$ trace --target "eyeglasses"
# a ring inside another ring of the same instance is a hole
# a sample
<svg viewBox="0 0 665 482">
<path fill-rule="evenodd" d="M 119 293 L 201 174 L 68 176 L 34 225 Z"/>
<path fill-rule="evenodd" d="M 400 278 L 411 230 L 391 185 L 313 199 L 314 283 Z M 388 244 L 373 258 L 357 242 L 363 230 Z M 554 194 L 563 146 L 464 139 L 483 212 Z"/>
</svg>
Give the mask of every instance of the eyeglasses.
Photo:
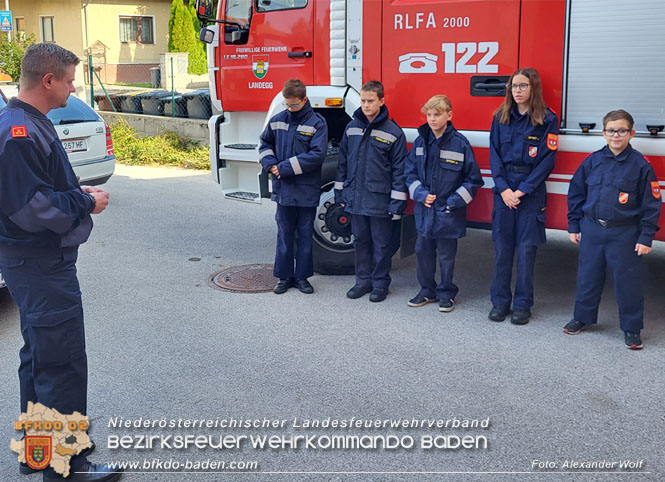
<svg viewBox="0 0 665 482">
<path fill-rule="evenodd" d="M 302 103 L 302 100 L 301 102 L 294 104 L 288 104 L 284 102 L 282 102 L 282 105 L 287 108 L 290 109 L 295 109 L 299 107 Z"/>
<path fill-rule="evenodd" d="M 620 138 L 621 137 L 624 137 L 628 135 L 631 131 L 630 129 L 617 129 L 619 130 L 611 129 L 604 129 L 603 132 L 609 137 L 614 137 L 614 135 L 618 134 Z"/>
<path fill-rule="evenodd" d="M 523 83 L 521 84 L 507 84 L 507 88 L 511 90 L 511 91 L 515 91 L 520 90 L 518 91 L 522 92 L 526 91 L 530 84 Z"/>
</svg>

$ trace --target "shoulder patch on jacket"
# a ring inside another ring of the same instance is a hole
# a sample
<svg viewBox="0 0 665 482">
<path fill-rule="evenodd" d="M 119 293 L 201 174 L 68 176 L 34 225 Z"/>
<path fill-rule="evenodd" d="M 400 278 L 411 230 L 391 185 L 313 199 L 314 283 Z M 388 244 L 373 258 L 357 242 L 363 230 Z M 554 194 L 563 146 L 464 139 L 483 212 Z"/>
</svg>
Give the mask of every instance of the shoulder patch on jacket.
<svg viewBox="0 0 665 482">
<path fill-rule="evenodd" d="M 558 135 L 550 133 L 549 132 L 547 139 L 547 145 L 550 150 L 557 150 L 558 146 Z"/>
<path fill-rule="evenodd" d="M 27 129 L 25 125 L 21 125 L 23 126 L 12 126 L 11 130 L 11 134 L 12 138 L 23 138 L 27 137 Z"/>
<path fill-rule="evenodd" d="M 659 186 L 658 181 L 653 181 L 649 184 L 651 184 L 651 189 L 653 197 L 660 200 L 661 194 Z"/>
</svg>

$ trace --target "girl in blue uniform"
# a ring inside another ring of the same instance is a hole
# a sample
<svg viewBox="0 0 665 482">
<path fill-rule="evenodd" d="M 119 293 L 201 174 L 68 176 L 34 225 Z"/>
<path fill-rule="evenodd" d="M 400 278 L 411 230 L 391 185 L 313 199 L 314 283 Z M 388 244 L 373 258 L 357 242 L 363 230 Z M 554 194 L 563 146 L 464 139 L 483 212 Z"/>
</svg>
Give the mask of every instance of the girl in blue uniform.
<svg viewBox="0 0 665 482">
<path fill-rule="evenodd" d="M 540 77 L 534 68 L 524 68 L 513 73 L 508 83 L 504 102 L 495 112 L 490 134 L 490 165 L 494 182 L 494 205 L 492 219 L 492 235 L 495 245 L 496 259 L 495 270 L 491 288 L 492 309 L 488 318 L 493 321 L 503 321 L 512 310 L 511 322 L 520 325 L 528 323 L 533 303 L 533 275 L 537 246 L 545 241 L 545 217 L 546 195 L 545 181 L 553 169 L 558 142 L 558 119 L 546 106 L 543 98 Z M 514 297 L 511 291 L 511 279 L 515 254 L 517 259 L 515 288 Z"/>
</svg>

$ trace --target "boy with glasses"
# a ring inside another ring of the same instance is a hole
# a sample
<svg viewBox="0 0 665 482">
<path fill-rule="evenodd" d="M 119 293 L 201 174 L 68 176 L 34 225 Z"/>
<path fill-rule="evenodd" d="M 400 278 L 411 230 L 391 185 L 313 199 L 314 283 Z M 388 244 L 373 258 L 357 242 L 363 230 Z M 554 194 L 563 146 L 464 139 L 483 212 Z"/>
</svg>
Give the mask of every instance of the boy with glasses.
<svg viewBox="0 0 665 482">
<path fill-rule="evenodd" d="M 260 138 L 259 158 L 264 170 L 272 175 L 272 192 L 271 199 L 277 203 L 276 219 L 278 232 L 275 261 L 273 275 L 280 280 L 273 290 L 275 294 L 282 294 L 295 285 L 302 293 L 313 294 L 313 288 L 308 279 L 313 273 L 312 235 L 315 216 L 320 196 L 322 164 L 326 156 L 328 139 L 327 124 L 321 115 L 315 113 L 306 95 L 306 87 L 300 79 L 289 79 L 282 90 L 284 110 L 271 118 Z M 298 236 L 294 270 L 294 239 L 296 230 Z"/>
<path fill-rule="evenodd" d="M 620 325 L 625 334 L 625 346 L 636 351 L 643 347 L 640 335 L 643 324 L 643 266 L 641 257 L 651 252 L 651 244 L 657 230 L 661 209 L 660 188 L 653 168 L 642 154 L 631 147 L 630 141 L 635 135 L 633 117 L 623 109 L 608 113 L 603 119 L 603 135 L 608 145 L 586 158 L 576 172 L 571 181 L 568 196 L 570 241 L 580 245 L 576 300 L 573 319 L 564 327 L 564 332 L 571 335 L 579 333 L 597 322 L 598 308 L 604 284 L 606 264 L 612 273 L 619 312 Z"/>
</svg>

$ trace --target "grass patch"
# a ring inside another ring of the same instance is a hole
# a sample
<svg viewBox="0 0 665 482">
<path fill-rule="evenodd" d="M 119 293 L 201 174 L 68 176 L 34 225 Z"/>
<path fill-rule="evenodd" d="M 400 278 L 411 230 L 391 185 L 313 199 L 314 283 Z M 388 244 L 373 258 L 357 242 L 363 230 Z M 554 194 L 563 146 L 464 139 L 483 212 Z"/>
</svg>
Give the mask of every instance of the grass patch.
<svg viewBox="0 0 665 482">
<path fill-rule="evenodd" d="M 148 82 L 144 83 L 134 83 L 118 82 L 114 82 L 116 83 L 112 85 L 123 86 L 135 87 L 148 88 L 152 88 L 152 83 Z"/>
<path fill-rule="evenodd" d="M 166 166 L 190 169 L 210 170 L 208 147 L 201 147 L 197 141 L 182 137 L 172 132 L 166 132 L 162 135 L 151 137 L 139 137 L 136 131 L 125 120 L 121 120 L 111 126 L 111 132 L 113 140 L 115 154 L 118 162 L 127 165 L 158 166 Z"/>
</svg>

